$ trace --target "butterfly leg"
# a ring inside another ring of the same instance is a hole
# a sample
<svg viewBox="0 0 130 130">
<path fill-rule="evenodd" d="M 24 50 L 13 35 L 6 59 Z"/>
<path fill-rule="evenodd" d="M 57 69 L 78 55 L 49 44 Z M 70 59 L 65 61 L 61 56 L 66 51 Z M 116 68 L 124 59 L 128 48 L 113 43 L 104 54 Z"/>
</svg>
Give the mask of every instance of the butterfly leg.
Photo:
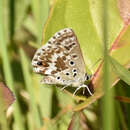
<svg viewBox="0 0 130 130">
<path fill-rule="evenodd" d="M 85 93 L 85 88 L 83 88 L 83 96 Z"/>
<path fill-rule="evenodd" d="M 61 91 L 65 89 L 65 88 L 69 86 L 65 85 L 64 87 L 60 89 Z"/>
<path fill-rule="evenodd" d="M 82 87 L 86 88 L 91 96 L 93 95 L 90 90 L 88 86 L 84 84 L 83 83 Z"/>
<path fill-rule="evenodd" d="M 87 85 L 83 84 L 84 85 L 79 86 L 75 91 L 73 94 L 73 97 L 75 95 L 77 91 L 81 88 L 87 88 L 88 91 L 91 96 L 93 95 Z"/>
<path fill-rule="evenodd" d="M 75 96 L 76 92 L 81 88 L 83 87 L 81 86 L 80 86 L 74 91 L 73 96 Z"/>
</svg>

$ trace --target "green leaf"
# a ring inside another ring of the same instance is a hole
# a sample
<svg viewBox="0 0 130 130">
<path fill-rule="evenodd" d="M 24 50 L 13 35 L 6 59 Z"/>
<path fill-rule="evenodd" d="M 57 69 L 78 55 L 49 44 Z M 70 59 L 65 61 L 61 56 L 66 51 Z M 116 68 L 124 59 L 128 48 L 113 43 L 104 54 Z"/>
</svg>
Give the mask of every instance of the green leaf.
<svg viewBox="0 0 130 130">
<path fill-rule="evenodd" d="M 51 87 L 50 86 L 41 84 L 40 81 L 42 78 L 42 77 L 35 74 L 33 76 L 32 74 L 33 80 L 33 85 L 36 86 L 35 89 L 35 94 L 38 99 L 39 107 L 40 105 L 41 114 L 42 118 L 49 118 L 51 117 L 52 107 L 52 101 L 53 103 L 52 98 L 52 96 L 53 92 Z"/>
<path fill-rule="evenodd" d="M 46 20 L 48 16 L 49 8 L 49 4 L 48 0 L 31 0 L 31 3 L 32 11 L 35 21 L 35 26 L 37 30 L 36 30 L 38 38 L 38 40 L 39 44 L 42 38 L 41 39 L 42 34 L 41 36 L 42 32 L 42 28 L 45 23 Z"/>
<path fill-rule="evenodd" d="M 36 129 L 40 129 L 41 126 L 40 119 L 37 106 L 36 101 L 34 94 L 34 90 L 32 90 L 32 86 L 33 86 L 30 72 L 29 71 L 29 63 L 27 58 L 23 50 L 23 49 L 20 48 L 19 52 L 21 60 L 22 67 L 25 83 L 25 84 L 27 88 L 30 98 L 31 113 L 32 115 L 33 121 L 35 122 L 34 126 Z"/>
<path fill-rule="evenodd" d="M 4 25 L 8 27 L 8 24 L 5 22 L 8 21 L 4 19 L 3 16 L 5 16 L 3 10 L 4 12 L 4 4 L 6 3 L 3 3 L 8 1 L 1 0 L 0 3 L 0 11 L 1 9 L 0 14 L 0 49 L 1 57 L 3 64 L 3 71 L 5 78 L 6 83 L 14 93 L 16 96 L 16 101 L 13 106 L 14 106 L 14 120 L 16 124 L 16 125 L 19 129 L 20 130 L 24 130 L 23 122 L 21 113 L 18 101 L 17 102 L 17 97 L 14 85 L 14 82 L 11 70 L 11 66 L 9 57 L 8 56 L 7 42 L 8 36 L 5 34 L 9 32 L 4 28 L 3 24 Z M 8 11 L 7 9 L 6 11 Z"/>
<path fill-rule="evenodd" d="M 120 64 L 117 62 L 119 61 L 117 61 L 113 58 L 110 56 L 109 55 L 109 59 L 111 63 L 112 67 L 114 71 L 119 77 L 121 79 L 127 83 L 129 86 L 130 84 L 130 72 L 126 69 Z"/>
<path fill-rule="evenodd" d="M 11 22 L 12 24 L 11 27 L 12 25 L 11 30 L 14 26 L 15 29 L 15 33 L 17 33 L 18 29 L 20 29 L 21 25 L 22 26 L 24 19 L 25 18 L 27 9 L 29 5 L 29 1 L 23 0 L 22 1 L 18 1 L 10 3 L 11 5 L 11 11 L 10 9 L 11 13 L 10 11 L 11 15 L 10 13 L 11 17 Z"/>
</svg>

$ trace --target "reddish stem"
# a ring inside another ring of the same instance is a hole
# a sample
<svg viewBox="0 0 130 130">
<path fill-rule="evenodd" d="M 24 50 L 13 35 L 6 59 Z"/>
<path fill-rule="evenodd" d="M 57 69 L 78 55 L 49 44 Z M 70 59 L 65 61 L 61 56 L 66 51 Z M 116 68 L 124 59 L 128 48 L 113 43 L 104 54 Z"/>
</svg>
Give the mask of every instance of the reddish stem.
<svg viewBox="0 0 130 130">
<path fill-rule="evenodd" d="M 127 23 L 126 25 L 125 23 L 122 29 L 113 43 L 109 51 L 109 52 L 113 52 L 111 51 L 114 50 L 116 47 L 121 37 L 124 33 L 128 27 Z"/>
</svg>

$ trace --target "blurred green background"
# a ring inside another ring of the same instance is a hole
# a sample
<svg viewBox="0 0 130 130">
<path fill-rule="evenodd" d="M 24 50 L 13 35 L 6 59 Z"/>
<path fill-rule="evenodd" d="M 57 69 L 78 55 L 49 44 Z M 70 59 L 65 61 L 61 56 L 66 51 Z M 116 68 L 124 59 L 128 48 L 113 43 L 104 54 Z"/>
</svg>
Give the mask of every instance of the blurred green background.
<svg viewBox="0 0 130 130">
<path fill-rule="evenodd" d="M 108 0 L 108 3 L 103 3 L 108 5 L 110 19 L 108 21 L 104 20 L 104 22 L 108 22 L 109 30 L 103 29 L 108 32 L 108 46 L 103 54 L 102 49 L 107 43 L 102 44 L 102 40 L 104 36 L 99 28 L 102 26 L 102 21 L 100 16 L 94 13 L 96 12 L 100 12 L 103 6 L 107 6 L 101 4 L 101 1 L 89 0 L 87 2 L 61 0 L 0 0 L 0 81 L 5 83 L 13 92 L 16 97 L 16 101 L 12 104 L 6 112 L 1 110 L 0 121 L 0 130 L 73 130 L 130 130 L 130 105 L 124 102 L 129 102 L 129 98 L 128 101 L 125 99 L 121 102 L 114 100 L 114 95 L 129 97 L 130 91 L 129 78 L 123 70 L 125 76 L 109 91 L 105 98 L 97 99 L 102 95 L 98 88 L 100 88 L 100 83 L 95 82 L 99 86 L 96 90 L 97 95 L 89 99 L 82 97 L 73 97 L 70 93 L 61 91 L 57 87 L 46 85 L 41 85 L 40 82 L 41 76 L 33 73 L 32 68 L 31 61 L 35 51 L 57 31 L 65 27 L 72 27 L 78 36 L 85 59 L 86 65 L 91 72 L 94 73 L 98 67 L 99 63 L 93 68 L 90 67 L 100 58 L 104 55 L 105 57 L 104 71 L 105 81 L 104 86 L 110 86 L 109 81 L 113 83 L 109 77 L 114 77 L 109 70 L 108 55 L 108 51 L 113 42 L 117 37 L 118 33 L 123 29 L 123 23 L 119 15 L 119 10 L 117 9 L 115 0 Z M 124 65 L 128 65 L 130 53 L 127 46 L 127 49 L 115 51 L 112 55 L 115 59 L 119 59 L 120 64 Z M 127 31 L 120 41 L 121 44 L 122 42 L 130 44 L 129 33 L 130 35 L 130 29 L 127 25 Z M 125 56 L 124 60 L 119 54 L 123 53 Z M 72 111 L 76 105 L 78 111 Z M 104 79 L 99 76 L 101 81 Z M 87 109 L 83 107 L 87 105 Z M 88 106 L 88 105 L 94 102 L 93 104 Z M 126 57 L 125 52 L 128 54 Z M 79 104 L 82 102 L 81 107 Z M 49 20 L 47 20 L 49 15 Z M 117 21 L 112 21 L 113 19 Z M 77 27 L 80 26 L 80 29 Z"/>
</svg>

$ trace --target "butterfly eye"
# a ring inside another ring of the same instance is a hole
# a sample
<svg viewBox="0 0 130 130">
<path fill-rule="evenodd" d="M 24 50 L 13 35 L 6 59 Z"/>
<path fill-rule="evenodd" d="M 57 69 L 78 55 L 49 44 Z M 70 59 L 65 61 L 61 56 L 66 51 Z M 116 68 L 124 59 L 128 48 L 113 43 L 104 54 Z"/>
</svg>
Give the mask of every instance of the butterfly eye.
<svg viewBox="0 0 130 130">
<path fill-rule="evenodd" d="M 91 76 L 92 75 L 85 74 L 86 80 L 90 80 Z"/>
<path fill-rule="evenodd" d="M 70 61 L 70 65 L 72 65 L 73 67 L 74 63 L 73 61 L 72 61 Z"/>
<path fill-rule="evenodd" d="M 89 76 L 87 74 L 86 79 L 87 80 L 89 80 Z"/>
<path fill-rule="evenodd" d="M 60 77 L 60 76 L 58 76 L 57 78 L 59 81 Z"/>
<path fill-rule="evenodd" d="M 37 65 L 42 65 L 42 61 L 38 61 L 40 62 L 37 62 Z"/>
</svg>

